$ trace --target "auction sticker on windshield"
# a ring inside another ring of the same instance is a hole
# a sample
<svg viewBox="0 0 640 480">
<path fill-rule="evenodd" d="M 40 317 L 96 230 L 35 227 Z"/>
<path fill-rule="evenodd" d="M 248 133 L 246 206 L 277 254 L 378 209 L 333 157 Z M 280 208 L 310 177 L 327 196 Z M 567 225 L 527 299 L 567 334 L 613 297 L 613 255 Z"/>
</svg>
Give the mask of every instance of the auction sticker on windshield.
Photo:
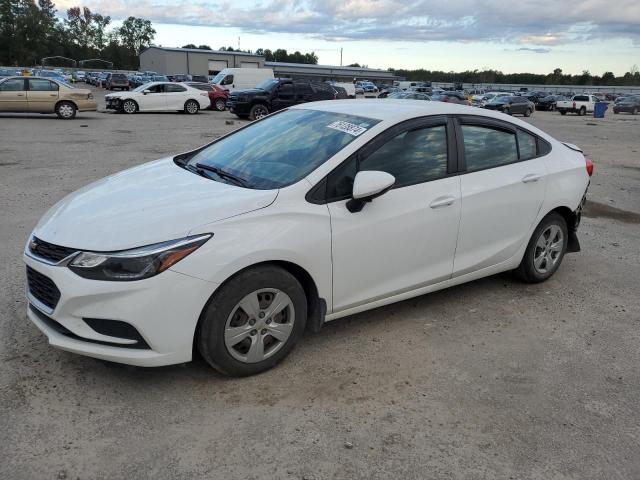
<svg viewBox="0 0 640 480">
<path fill-rule="evenodd" d="M 349 122 L 343 121 L 336 121 L 326 126 L 328 127 L 354 136 L 358 136 L 365 132 L 367 129 L 363 127 Z"/>
</svg>

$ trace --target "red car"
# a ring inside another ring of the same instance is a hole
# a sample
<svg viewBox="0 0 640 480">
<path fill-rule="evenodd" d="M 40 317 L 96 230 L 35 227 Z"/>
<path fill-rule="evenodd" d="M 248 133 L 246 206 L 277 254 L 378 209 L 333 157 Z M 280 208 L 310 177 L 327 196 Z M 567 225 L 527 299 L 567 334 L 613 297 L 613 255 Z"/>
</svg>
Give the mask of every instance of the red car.
<svg viewBox="0 0 640 480">
<path fill-rule="evenodd" d="M 198 82 L 184 82 L 188 85 L 192 87 L 200 90 L 207 91 L 210 100 L 210 104 L 209 109 L 214 109 L 218 111 L 223 111 L 226 107 L 226 103 L 229 95 L 228 91 L 220 87 L 208 83 Z"/>
</svg>

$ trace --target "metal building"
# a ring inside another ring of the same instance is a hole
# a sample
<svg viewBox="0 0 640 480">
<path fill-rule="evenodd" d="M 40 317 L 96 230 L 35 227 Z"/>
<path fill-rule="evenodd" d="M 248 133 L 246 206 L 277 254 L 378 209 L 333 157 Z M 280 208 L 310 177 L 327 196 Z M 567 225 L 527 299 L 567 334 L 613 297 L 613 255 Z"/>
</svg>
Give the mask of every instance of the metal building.
<svg viewBox="0 0 640 480">
<path fill-rule="evenodd" d="M 321 81 L 330 80 L 344 82 L 352 82 L 356 80 L 368 80 L 377 83 L 391 83 L 397 78 L 392 72 L 381 70 L 356 67 L 350 67 L 273 62 L 265 62 L 264 56 L 246 53 L 209 50 L 173 48 L 151 46 L 140 53 L 140 71 L 154 71 L 164 75 L 180 74 L 203 75 L 214 75 L 225 68 L 235 67 L 272 68 L 276 77 Z"/>
<path fill-rule="evenodd" d="M 210 50 L 171 48 L 151 46 L 140 52 L 140 71 L 154 71 L 164 75 L 181 74 L 204 75 L 214 75 L 225 68 L 251 67 L 256 68 L 263 68 L 265 63 L 263 56 L 239 52 L 233 52 Z"/>
</svg>

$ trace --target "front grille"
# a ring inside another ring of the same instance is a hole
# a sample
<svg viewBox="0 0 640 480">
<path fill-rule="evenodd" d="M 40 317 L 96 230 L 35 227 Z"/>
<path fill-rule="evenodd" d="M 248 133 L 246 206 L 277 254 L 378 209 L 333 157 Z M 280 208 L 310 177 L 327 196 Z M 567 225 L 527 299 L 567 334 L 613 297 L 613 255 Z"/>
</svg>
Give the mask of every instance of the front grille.
<svg viewBox="0 0 640 480">
<path fill-rule="evenodd" d="M 78 250 L 75 249 L 56 245 L 46 242 L 35 237 L 33 237 L 29 245 L 29 249 L 34 255 L 51 262 L 56 263 L 67 257 Z"/>
<path fill-rule="evenodd" d="M 61 296 L 60 292 L 53 281 L 46 276 L 27 266 L 26 269 L 27 280 L 29 292 L 40 302 L 53 310 L 56 306 Z"/>
</svg>

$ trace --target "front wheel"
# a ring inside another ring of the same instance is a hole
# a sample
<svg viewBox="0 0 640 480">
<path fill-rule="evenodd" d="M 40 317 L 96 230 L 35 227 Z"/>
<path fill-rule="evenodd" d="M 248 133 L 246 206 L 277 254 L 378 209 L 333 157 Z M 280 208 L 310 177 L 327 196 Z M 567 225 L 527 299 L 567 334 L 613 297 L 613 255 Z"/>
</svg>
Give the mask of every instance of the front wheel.
<svg viewBox="0 0 640 480">
<path fill-rule="evenodd" d="M 56 104 L 55 112 L 59 118 L 67 120 L 72 119 L 76 116 L 76 112 L 77 110 L 75 105 L 70 102 L 64 101 Z"/>
<path fill-rule="evenodd" d="M 564 116 L 564 114 L 565 116 L 567 112 L 564 110 L 560 110 L 560 114 Z"/>
<path fill-rule="evenodd" d="M 201 316 L 196 340 L 198 349 L 202 356 L 210 365 L 223 374 L 231 376 L 247 376 L 263 372 L 271 368 L 288 355 L 304 331 L 307 314 L 307 304 L 304 290 L 295 277 L 287 271 L 271 264 L 248 269 L 238 274 L 223 284 L 211 298 Z"/>
<path fill-rule="evenodd" d="M 531 109 L 527 109 L 524 113 L 525 118 L 526 117 L 530 117 L 532 112 Z"/>
<path fill-rule="evenodd" d="M 559 267 L 566 251 L 568 242 L 568 230 L 566 222 L 562 216 L 555 212 L 550 212 L 540 223 L 533 233 L 519 267 L 515 271 L 518 277 L 529 283 L 537 283 L 545 281 L 553 275 Z"/>
<path fill-rule="evenodd" d="M 251 109 L 249 114 L 249 118 L 252 120 L 256 120 L 260 119 L 269 114 L 269 110 L 268 109 L 265 105 L 261 104 L 255 104 Z"/>
<path fill-rule="evenodd" d="M 138 107 L 135 101 L 131 100 L 125 100 L 123 104 L 122 105 L 122 110 L 124 113 L 131 114 L 136 113 Z"/>
<path fill-rule="evenodd" d="M 185 104 L 184 109 L 185 113 L 192 114 L 197 114 L 199 110 L 199 103 L 194 100 L 188 100 Z"/>
<path fill-rule="evenodd" d="M 631 113 L 633 114 L 631 115 L 637 115 L 638 111 L 638 109 L 634 107 Z"/>
<path fill-rule="evenodd" d="M 578 114 L 580 115 L 578 116 L 582 116 L 586 115 L 586 109 L 585 107 L 581 107 Z"/>
</svg>

